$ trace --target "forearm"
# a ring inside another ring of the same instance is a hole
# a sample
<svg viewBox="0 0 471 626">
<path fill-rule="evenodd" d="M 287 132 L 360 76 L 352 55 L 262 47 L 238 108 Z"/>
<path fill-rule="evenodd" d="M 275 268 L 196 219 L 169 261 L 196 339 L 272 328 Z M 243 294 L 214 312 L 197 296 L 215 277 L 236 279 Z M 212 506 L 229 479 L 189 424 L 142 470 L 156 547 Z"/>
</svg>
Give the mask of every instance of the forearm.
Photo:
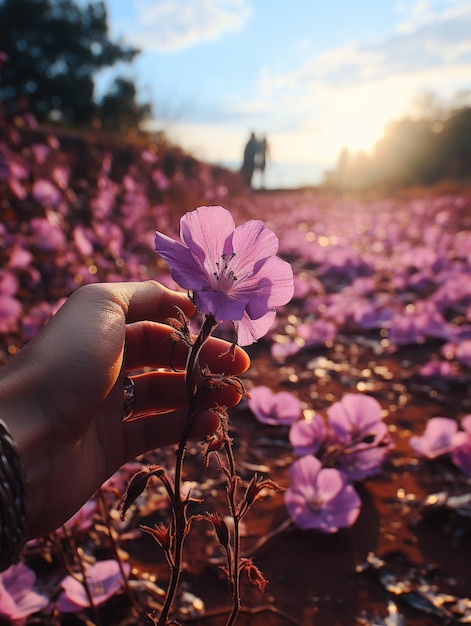
<svg viewBox="0 0 471 626">
<path fill-rule="evenodd" d="M 13 467 L 11 456 L 7 460 L 11 470 L 8 474 L 8 480 L 16 485 L 23 481 L 25 489 L 23 501 L 24 512 L 26 516 L 26 538 L 31 536 L 30 532 L 34 527 L 42 506 L 42 500 L 48 472 L 46 459 L 50 458 L 51 442 L 44 428 L 45 424 L 38 401 L 34 399 L 38 397 L 34 392 L 35 387 L 40 384 L 39 376 L 34 367 L 34 363 L 30 363 L 21 352 L 0 370 L 0 417 L 13 443 L 16 456 L 19 462 L 18 467 Z M 14 507 L 13 513 L 20 517 L 20 505 L 18 501 Z M 15 533 L 17 529 L 5 531 Z M 2 499 L 9 496 L 4 493 Z M 21 464 L 22 473 L 18 469 Z M 14 489 L 18 492 L 19 486 Z"/>
</svg>

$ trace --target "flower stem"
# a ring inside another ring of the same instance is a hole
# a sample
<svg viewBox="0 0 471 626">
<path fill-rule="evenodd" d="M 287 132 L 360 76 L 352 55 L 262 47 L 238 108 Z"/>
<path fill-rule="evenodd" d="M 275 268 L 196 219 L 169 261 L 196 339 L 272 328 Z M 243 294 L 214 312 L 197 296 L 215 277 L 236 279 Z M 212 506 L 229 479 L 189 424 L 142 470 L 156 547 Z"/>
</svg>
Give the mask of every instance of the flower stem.
<svg viewBox="0 0 471 626">
<path fill-rule="evenodd" d="M 123 583 L 126 592 L 133 608 L 139 613 L 139 607 L 128 582 L 128 578 L 124 570 L 123 564 L 115 531 L 112 525 L 104 495 L 102 489 L 98 489 L 98 501 L 102 518 L 107 528 L 109 538 L 111 542 L 113 551 L 116 558 Z"/>
<path fill-rule="evenodd" d="M 240 597 L 240 568 L 239 564 L 240 558 L 240 535 L 239 516 L 237 510 L 235 489 L 236 481 L 235 463 L 232 446 L 231 442 L 226 442 L 224 448 L 227 459 L 230 479 L 228 485 L 228 495 L 230 511 L 233 519 L 233 540 L 232 563 L 228 563 L 228 568 L 231 573 L 231 581 L 233 604 L 231 613 L 226 623 L 226 626 L 232 626 L 235 622 L 238 616 L 241 606 Z"/>
<path fill-rule="evenodd" d="M 172 500 L 173 521 L 172 564 L 169 583 L 164 604 L 157 622 L 157 626 L 166 626 L 170 610 L 173 604 L 178 587 L 182 570 L 182 560 L 184 540 L 188 530 L 188 521 L 186 512 L 187 504 L 182 498 L 181 492 L 184 458 L 189 432 L 200 405 L 199 393 L 199 384 L 201 377 L 201 372 L 199 362 L 199 357 L 201 350 L 217 324 L 214 316 L 206 315 L 198 336 L 189 351 L 185 374 L 185 380 L 189 405 L 188 417 L 176 452 L 174 486 L 174 494 Z"/>
</svg>

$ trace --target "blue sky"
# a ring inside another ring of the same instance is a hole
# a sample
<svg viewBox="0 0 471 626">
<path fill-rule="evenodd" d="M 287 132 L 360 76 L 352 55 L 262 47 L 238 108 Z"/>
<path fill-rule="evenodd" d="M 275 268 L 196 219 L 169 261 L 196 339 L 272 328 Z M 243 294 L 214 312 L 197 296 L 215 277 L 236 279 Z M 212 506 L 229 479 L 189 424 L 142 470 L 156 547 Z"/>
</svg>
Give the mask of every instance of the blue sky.
<svg viewBox="0 0 471 626">
<path fill-rule="evenodd" d="M 236 166 L 240 161 L 243 147 L 250 131 L 268 135 L 271 157 L 267 183 L 271 186 L 290 186 L 319 181 L 323 171 L 333 166 L 342 147 L 369 150 L 380 137 L 387 122 L 422 111 L 426 94 L 434 93 L 437 104 L 449 105 L 459 92 L 471 90 L 471 1 L 457 0 L 107 0 L 111 36 L 140 48 L 142 52 L 132 66 L 116 68 L 136 82 L 143 99 L 153 102 L 155 117 L 152 126 L 166 131 L 170 138 L 204 160 Z M 104 73 L 98 86 L 103 89 L 111 77 Z"/>
</svg>

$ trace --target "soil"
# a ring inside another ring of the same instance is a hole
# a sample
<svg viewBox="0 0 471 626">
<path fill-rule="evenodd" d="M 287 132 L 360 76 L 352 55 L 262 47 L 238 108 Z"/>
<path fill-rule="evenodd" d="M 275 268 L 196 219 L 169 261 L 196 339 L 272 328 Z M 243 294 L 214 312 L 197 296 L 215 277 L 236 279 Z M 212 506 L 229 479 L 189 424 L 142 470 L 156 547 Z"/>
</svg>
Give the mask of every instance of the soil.
<svg viewBox="0 0 471 626">
<path fill-rule="evenodd" d="M 306 350 L 280 364 L 270 356 L 270 339 L 262 340 L 249 349 L 253 364 L 244 379 L 249 387 L 262 384 L 297 393 L 307 409 L 322 412 L 345 393 L 355 391 L 369 393 L 381 403 L 394 445 L 382 472 L 356 486 L 363 503 L 359 518 L 353 527 L 331 534 L 302 530 L 290 524 L 282 493 L 270 492 L 253 507 L 246 519 L 242 548 L 269 581 L 264 594 L 243 577 L 241 614 L 237 626 L 277 626 L 295 624 L 305 626 L 426 626 L 445 623 L 465 623 L 459 612 L 469 601 L 457 602 L 471 596 L 471 516 L 469 502 L 458 510 L 434 504 L 433 494 L 470 495 L 470 482 L 447 460 L 431 462 L 417 458 L 409 445 L 410 435 L 422 433 L 429 418 L 436 416 L 460 417 L 471 413 L 471 383 L 469 375 L 450 382 L 441 379 L 425 381 L 417 376 L 417 369 L 438 352 L 439 344 L 432 339 L 420 345 L 398 347 L 394 354 L 382 349 L 380 333 L 343 334 L 322 347 Z M 219 567 L 222 555 L 206 522 L 195 522 L 187 539 L 182 589 L 194 596 L 186 596 L 191 610 L 177 618 L 181 623 L 224 626 L 232 605 L 228 585 Z M 286 428 L 261 425 L 242 402 L 230 415 L 237 469 L 243 478 L 249 480 L 255 472 L 284 486 L 289 486 L 289 468 L 294 459 Z M 193 496 L 205 498 L 202 504 L 194 505 L 193 513 L 225 509 L 224 480 L 215 466 L 204 468 L 199 447 L 195 445 L 186 457 L 186 480 L 195 481 Z M 155 577 L 156 583 L 165 590 L 169 571 L 160 549 L 146 533 L 125 543 L 137 573 Z M 103 624 L 122 624 L 125 599 L 116 598 L 103 611 Z M 172 465 L 173 450 L 156 451 L 158 463 Z M 150 523 L 161 520 L 159 512 L 136 523 Z M 283 333 L 291 323 L 289 318 L 280 320 L 278 332 Z M 85 623 L 72 616 L 60 624 L 74 625 Z M 448 618 L 443 608 L 443 594 L 447 594 Z M 295 303 L 289 310 L 289 317 L 298 315 Z M 199 599 L 205 606 L 204 616 L 198 612 Z"/>
<path fill-rule="evenodd" d="M 416 592 L 418 588 L 429 593 L 447 593 L 460 598 L 470 597 L 471 565 L 469 559 L 471 520 L 442 507 L 425 506 L 425 499 L 432 493 L 469 493 L 469 482 L 447 461 L 433 462 L 417 459 L 407 441 L 413 433 L 421 433 L 430 416 L 470 413 L 470 384 L 466 381 L 450 384 L 440 381 L 425 383 L 414 375 L 417 365 L 427 361 L 434 349 L 433 344 L 399 349 L 395 354 L 378 356 L 374 351 L 375 338 L 346 336 L 329 347 L 302 353 L 283 365 L 275 364 L 269 355 L 269 345 L 262 342 L 251 350 L 252 364 L 248 374 L 248 385 L 266 384 L 275 389 L 294 390 L 307 405 L 320 412 L 348 391 L 367 389 L 388 412 L 387 420 L 395 445 L 382 472 L 356 486 L 364 504 L 355 525 L 334 535 L 298 529 L 292 524 L 278 532 L 289 522 L 281 493 L 271 493 L 255 504 L 248 516 L 242 546 L 243 552 L 250 555 L 269 582 L 263 594 L 244 579 L 242 590 L 242 611 L 237 623 L 241 626 L 300 624 L 304 626 L 344 626 L 356 624 L 401 624 L 397 621 L 373 621 L 403 615 L 405 626 L 419 626 L 446 623 Z M 260 425 L 243 404 L 231 414 L 231 427 L 238 470 L 244 479 L 250 479 L 255 471 L 285 487 L 289 486 L 289 466 L 293 460 L 286 428 Z M 205 604 L 206 616 L 188 623 L 224 626 L 230 607 L 229 587 L 216 565 L 207 562 L 221 557 L 206 524 L 194 524 L 187 542 L 185 586 Z M 224 507 L 225 499 L 221 478 L 215 470 L 204 470 L 197 450 L 186 461 L 187 479 L 200 481 L 205 496 L 216 491 L 216 500 L 207 499 L 197 512 Z M 158 548 L 148 539 L 130 549 L 142 567 L 155 571 Z M 386 589 L 386 571 L 396 575 L 396 582 Z M 385 563 L 381 570 L 367 564 L 368 558 L 374 565 L 381 558 Z M 157 578 L 166 579 L 166 566 L 163 562 Z"/>
</svg>

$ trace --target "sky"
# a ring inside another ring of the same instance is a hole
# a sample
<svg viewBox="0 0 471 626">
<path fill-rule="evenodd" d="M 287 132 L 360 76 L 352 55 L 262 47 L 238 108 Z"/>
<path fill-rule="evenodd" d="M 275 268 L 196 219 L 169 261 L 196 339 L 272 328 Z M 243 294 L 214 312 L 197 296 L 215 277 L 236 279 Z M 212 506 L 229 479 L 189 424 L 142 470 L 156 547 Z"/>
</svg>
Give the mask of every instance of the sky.
<svg viewBox="0 0 471 626">
<path fill-rule="evenodd" d="M 334 166 L 342 147 L 370 152 L 388 122 L 423 112 L 431 102 L 448 107 L 462 94 L 471 92 L 471 0 L 106 0 L 111 37 L 141 50 L 132 65 L 115 67 L 115 71 L 135 81 L 142 100 L 152 102 L 154 117 L 149 127 L 166 132 L 170 139 L 202 160 L 238 168 L 250 132 L 267 136 L 270 148 L 266 187 L 293 187 L 320 182 L 325 171 Z M 98 92 L 111 83 L 110 71 L 99 76 Z"/>
</svg>

